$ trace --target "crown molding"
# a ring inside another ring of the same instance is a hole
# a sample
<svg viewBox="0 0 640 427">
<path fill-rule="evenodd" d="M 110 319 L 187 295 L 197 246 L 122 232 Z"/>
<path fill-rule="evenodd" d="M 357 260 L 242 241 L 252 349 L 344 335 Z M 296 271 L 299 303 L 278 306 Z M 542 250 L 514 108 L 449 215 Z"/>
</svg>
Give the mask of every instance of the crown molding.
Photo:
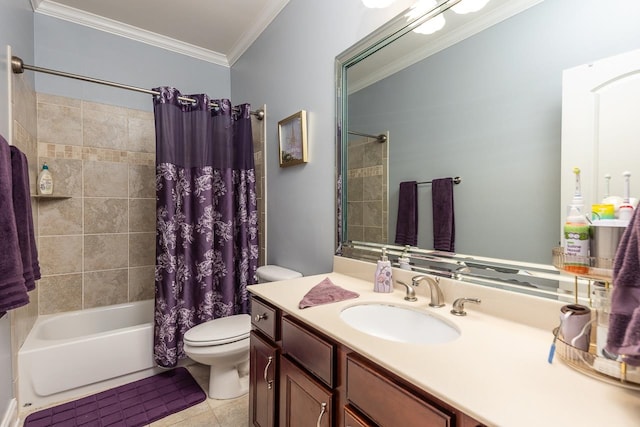
<svg viewBox="0 0 640 427">
<path fill-rule="evenodd" d="M 81 25 L 116 35 L 198 59 L 226 67 L 231 66 L 226 56 L 217 52 L 187 43 L 136 27 L 57 3 L 46 0 L 30 0 L 35 12 Z"/>
<path fill-rule="evenodd" d="M 232 48 L 227 56 L 230 65 L 233 65 L 271 23 L 285 6 L 288 4 L 289 0 L 281 0 L 264 11 L 260 16 L 260 20 L 253 25 L 250 29 L 244 32 L 237 43 Z"/>
</svg>

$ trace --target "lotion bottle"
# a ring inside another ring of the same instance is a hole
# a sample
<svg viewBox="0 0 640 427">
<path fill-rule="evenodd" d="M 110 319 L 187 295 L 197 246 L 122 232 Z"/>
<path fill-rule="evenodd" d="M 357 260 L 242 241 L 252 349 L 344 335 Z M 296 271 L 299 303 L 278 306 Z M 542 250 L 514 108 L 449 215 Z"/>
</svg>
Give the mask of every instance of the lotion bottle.
<svg viewBox="0 0 640 427">
<path fill-rule="evenodd" d="M 53 192 L 53 179 L 51 174 L 46 163 L 43 163 L 42 169 L 38 175 L 38 184 L 37 186 L 38 194 L 43 195 L 51 195 Z"/>
<path fill-rule="evenodd" d="M 374 292 L 389 293 L 393 291 L 392 278 L 392 271 L 391 264 L 386 254 L 386 248 L 382 248 L 382 254 L 381 259 L 377 262 L 377 266 L 375 274 L 374 283 Z"/>
</svg>

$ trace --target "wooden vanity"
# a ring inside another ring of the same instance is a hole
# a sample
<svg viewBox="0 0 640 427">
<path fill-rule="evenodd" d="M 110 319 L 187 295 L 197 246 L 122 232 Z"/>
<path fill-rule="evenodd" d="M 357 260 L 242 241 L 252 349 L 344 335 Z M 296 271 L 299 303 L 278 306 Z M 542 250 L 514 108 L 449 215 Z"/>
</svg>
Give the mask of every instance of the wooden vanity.
<svg viewBox="0 0 640 427">
<path fill-rule="evenodd" d="M 424 287 L 416 288 L 417 302 L 404 301 L 405 289 L 398 287 L 390 294 L 374 293 L 372 282 L 376 264 L 336 257 L 333 272 L 283 281 L 249 286 L 252 301 L 250 425 L 259 427 L 274 426 L 444 426 L 467 427 L 475 426 L 526 427 L 565 425 L 634 427 L 640 426 L 640 392 L 605 383 L 578 372 L 557 358 L 550 365 L 547 358 L 562 302 L 503 291 L 455 280 L 441 279 L 446 307 L 430 308 L 428 290 Z M 354 329 L 341 319 L 342 310 L 355 305 L 383 303 L 423 311 L 454 324 L 461 334 L 458 338 L 440 345 L 389 341 Z M 307 292 L 327 277 L 337 286 L 359 294 L 358 298 L 301 309 L 297 306 Z M 479 297 L 483 303 L 466 306 L 467 316 L 450 315 L 452 301 L 461 297 Z M 394 279 L 409 282 L 414 272 L 394 268 Z"/>
<path fill-rule="evenodd" d="M 483 425 L 454 407 L 419 389 L 336 340 L 329 337 L 259 297 L 252 296 L 252 326 L 250 352 L 250 413 L 251 425 L 260 427 L 279 426 L 295 427 L 314 426 L 342 426 L 347 427 L 370 426 L 392 427 L 396 426 L 473 427 Z"/>
</svg>

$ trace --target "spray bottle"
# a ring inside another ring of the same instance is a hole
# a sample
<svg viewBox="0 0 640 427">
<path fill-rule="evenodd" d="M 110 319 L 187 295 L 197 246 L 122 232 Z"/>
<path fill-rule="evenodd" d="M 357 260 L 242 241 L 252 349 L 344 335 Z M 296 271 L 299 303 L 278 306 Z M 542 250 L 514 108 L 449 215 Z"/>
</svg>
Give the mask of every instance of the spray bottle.
<svg viewBox="0 0 640 427">
<path fill-rule="evenodd" d="M 630 179 L 631 173 L 628 171 L 624 171 L 623 175 L 625 182 L 624 195 L 622 203 L 619 208 L 619 219 L 626 222 L 630 221 L 634 211 L 634 207 L 631 203 L 630 192 Z"/>
</svg>

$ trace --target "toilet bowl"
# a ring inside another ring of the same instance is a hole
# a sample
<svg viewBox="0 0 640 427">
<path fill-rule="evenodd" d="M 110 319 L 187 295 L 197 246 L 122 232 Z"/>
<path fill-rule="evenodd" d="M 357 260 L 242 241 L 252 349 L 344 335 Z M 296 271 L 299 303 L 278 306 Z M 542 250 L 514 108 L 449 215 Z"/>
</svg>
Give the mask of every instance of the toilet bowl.
<svg viewBox="0 0 640 427">
<path fill-rule="evenodd" d="M 208 393 L 210 399 L 231 399 L 242 396 L 248 392 L 249 384 L 249 335 L 251 328 L 251 320 L 249 314 L 238 314 L 205 322 L 195 326 L 187 331 L 183 338 L 185 354 L 195 362 L 210 366 L 209 388 Z M 268 265 L 257 268 L 257 275 L 260 283 L 289 279 L 303 276 L 299 273 L 279 266 Z"/>
</svg>

